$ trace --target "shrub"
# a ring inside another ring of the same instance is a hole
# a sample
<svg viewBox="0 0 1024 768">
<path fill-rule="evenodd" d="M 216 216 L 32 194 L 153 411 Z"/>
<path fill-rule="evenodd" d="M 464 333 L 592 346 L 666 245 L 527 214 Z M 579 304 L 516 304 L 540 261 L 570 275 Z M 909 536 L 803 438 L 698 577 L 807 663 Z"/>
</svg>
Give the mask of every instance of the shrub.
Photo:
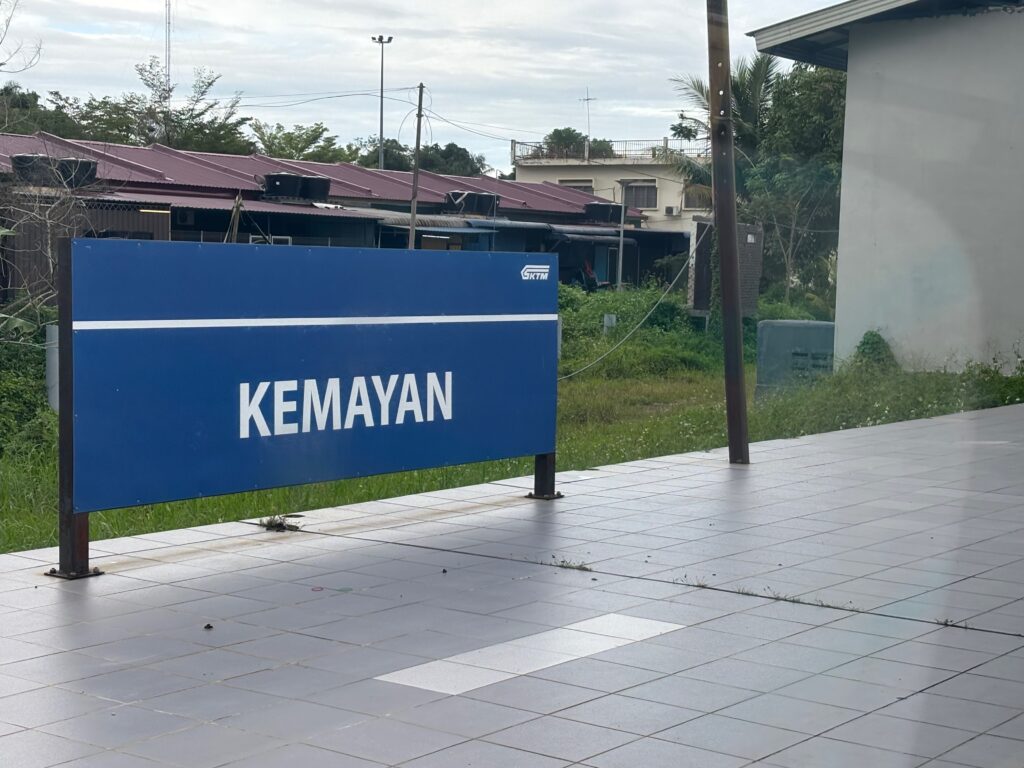
<svg viewBox="0 0 1024 768">
<path fill-rule="evenodd" d="M 857 347 L 851 361 L 853 365 L 881 371 L 895 371 L 900 369 L 889 343 L 876 331 L 867 331 Z"/>
</svg>

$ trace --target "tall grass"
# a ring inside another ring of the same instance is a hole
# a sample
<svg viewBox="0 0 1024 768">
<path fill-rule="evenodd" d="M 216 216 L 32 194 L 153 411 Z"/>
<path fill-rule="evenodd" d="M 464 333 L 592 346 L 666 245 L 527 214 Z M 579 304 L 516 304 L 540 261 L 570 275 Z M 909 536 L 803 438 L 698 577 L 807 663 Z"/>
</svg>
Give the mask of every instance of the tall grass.
<svg viewBox="0 0 1024 768">
<path fill-rule="evenodd" d="M 558 468 L 578 469 L 648 457 L 715 448 L 727 444 L 720 355 L 714 342 L 691 326 L 678 297 L 669 297 L 652 318 L 652 323 L 594 369 L 560 384 L 558 423 Z M 910 373 L 868 363 L 851 366 L 816 384 L 750 403 L 750 436 L 753 441 L 805 435 L 1021 402 L 1024 398 L 1024 367 L 1005 377 L 996 366 L 973 366 L 963 373 Z M 92 536 L 96 539 L 295 512 L 483 482 L 531 473 L 533 462 L 525 458 L 270 490 L 91 514 Z M 7 432 L 0 435 L 0 553 L 56 544 L 56 418 L 43 404 L 41 367 L 30 352 L 17 351 L 22 369 L 0 368 L 0 379 L 18 395 L 0 405 L 7 415 Z M 561 294 L 564 331 L 562 373 L 574 371 L 610 349 L 651 307 L 662 292 L 654 286 L 640 290 L 589 295 L 564 287 Z M 604 312 L 617 313 L 620 325 L 607 336 L 602 331 Z M 751 365 L 747 378 L 752 390 L 755 374 Z"/>
</svg>

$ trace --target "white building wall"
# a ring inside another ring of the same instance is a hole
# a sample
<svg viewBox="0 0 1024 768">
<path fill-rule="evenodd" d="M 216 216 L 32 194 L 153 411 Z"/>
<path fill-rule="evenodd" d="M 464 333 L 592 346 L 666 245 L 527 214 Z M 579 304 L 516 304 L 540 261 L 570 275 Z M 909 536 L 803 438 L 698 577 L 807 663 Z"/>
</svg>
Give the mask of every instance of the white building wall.
<svg viewBox="0 0 1024 768">
<path fill-rule="evenodd" d="M 997 355 L 1009 360 L 1024 337 L 1024 58 L 1024 14 L 991 13 L 972 17 L 961 16 L 855 26 L 851 34 L 839 249 L 836 356 L 849 357 L 866 330 L 880 330 L 904 365 L 915 368 L 961 367 L 968 361 L 990 361 Z"/>
<path fill-rule="evenodd" d="M 560 160 L 530 160 L 516 165 L 516 180 L 526 182 L 544 182 L 559 183 L 566 180 L 593 180 L 594 194 L 613 202 L 620 202 L 620 179 L 631 179 L 656 182 L 658 190 L 658 207 L 649 209 L 642 209 L 647 217 L 645 225 L 654 228 L 691 232 L 693 224 L 693 216 L 705 213 L 700 210 L 684 210 L 684 184 L 672 165 L 648 162 L 632 161 L 626 163 L 603 160 L 593 160 L 589 163 Z M 682 211 L 679 215 L 668 216 L 663 212 L 668 205 Z"/>
</svg>

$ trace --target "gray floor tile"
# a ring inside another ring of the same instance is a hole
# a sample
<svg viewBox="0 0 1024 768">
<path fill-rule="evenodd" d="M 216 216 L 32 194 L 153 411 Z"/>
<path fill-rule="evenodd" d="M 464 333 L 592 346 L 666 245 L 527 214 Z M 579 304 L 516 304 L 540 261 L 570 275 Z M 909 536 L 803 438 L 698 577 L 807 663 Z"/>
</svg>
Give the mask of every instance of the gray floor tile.
<svg viewBox="0 0 1024 768">
<path fill-rule="evenodd" d="M 658 738 L 704 749 L 754 760 L 773 754 L 806 739 L 807 735 L 798 732 L 717 715 L 707 715 L 657 734 Z"/>
<path fill-rule="evenodd" d="M 958 763 L 979 768 L 1013 768 L 1021 763 L 1022 755 L 1024 755 L 1024 743 L 1015 739 L 1007 739 L 996 736 L 982 735 L 943 755 L 943 759 L 954 763 Z"/>
<path fill-rule="evenodd" d="M 224 768 L 281 768 L 285 766 L 302 766 L 302 768 L 381 768 L 381 764 L 368 761 L 336 752 L 304 744 L 291 744 L 225 764 Z"/>
<path fill-rule="evenodd" d="M 840 726 L 829 733 L 829 738 L 925 757 L 936 757 L 974 737 L 975 733 L 967 731 L 891 717 L 880 714 L 869 714 L 861 718 Z"/>
<path fill-rule="evenodd" d="M 961 728 L 976 732 L 984 732 L 1009 719 L 1019 710 L 975 701 L 971 701 L 928 693 L 918 693 L 879 710 L 879 714 L 954 728 Z"/>
<path fill-rule="evenodd" d="M 0 721 L 26 728 L 33 728 L 113 706 L 112 702 L 58 688 L 48 687 L 0 698 Z"/>
<path fill-rule="evenodd" d="M 363 680 L 311 695 L 309 701 L 371 715 L 390 715 L 425 703 L 443 698 L 444 694 L 376 680 Z"/>
<path fill-rule="evenodd" d="M 811 735 L 818 735 L 841 724 L 862 716 L 862 711 L 832 705 L 785 697 L 773 694 L 766 694 L 726 708 L 717 713 L 723 716 L 763 724 Z"/>
<path fill-rule="evenodd" d="M 486 741 L 518 749 L 533 751 L 547 756 L 575 762 L 583 761 L 590 757 L 611 750 L 636 739 L 635 735 L 558 717 L 547 716 L 514 726 L 486 737 Z"/>
<path fill-rule="evenodd" d="M 281 703 L 218 719 L 217 723 L 234 729 L 253 732 L 285 740 L 300 740 L 315 734 L 323 733 L 370 719 L 371 716 L 303 701 L 287 700 L 279 700 Z"/>
<path fill-rule="evenodd" d="M 353 678 L 334 672 L 297 665 L 288 664 L 274 669 L 264 670 L 240 676 L 233 677 L 225 683 L 233 687 L 262 692 L 288 698 L 303 699 L 315 694 L 353 681 Z"/>
<path fill-rule="evenodd" d="M 874 656 L 879 658 L 940 669 L 960 672 L 982 664 L 995 657 L 991 654 L 914 641 L 909 641 L 877 652 Z"/>
<path fill-rule="evenodd" d="M 678 676 L 708 681 L 738 688 L 746 688 L 761 692 L 769 692 L 806 678 L 810 673 L 730 658 L 712 662 L 680 672 Z"/>
<path fill-rule="evenodd" d="M 123 752 L 186 768 L 213 768 L 232 760 L 270 750 L 283 745 L 282 741 L 250 732 L 245 732 L 210 724 L 203 724 L 190 729 L 165 735 L 124 748 Z"/>
<path fill-rule="evenodd" d="M 203 721 L 211 721 L 272 706 L 280 702 L 278 698 L 267 694 L 235 688 L 220 684 L 211 684 L 147 699 L 142 703 L 145 707 L 159 711 L 172 713 Z"/>
<path fill-rule="evenodd" d="M 964 674 L 935 686 L 929 692 L 931 693 L 1018 709 L 1024 709 L 1024 684 L 1015 681 L 1003 680 L 971 674 Z"/>
<path fill-rule="evenodd" d="M 900 689 L 864 682 L 824 676 L 816 676 L 779 689 L 775 693 L 783 696 L 868 712 L 892 703 L 911 694 L 908 689 Z"/>
<path fill-rule="evenodd" d="M 469 692 L 466 696 L 472 699 L 477 699 L 541 714 L 549 714 L 603 696 L 604 692 L 530 676 L 524 676 L 511 679 Z"/>
<path fill-rule="evenodd" d="M 482 701 L 453 696 L 424 704 L 414 708 L 397 713 L 394 717 L 399 720 L 432 729 L 471 738 L 478 738 L 533 719 L 539 716 L 535 713 Z"/>
<path fill-rule="evenodd" d="M 676 676 L 670 676 L 634 687 L 621 692 L 625 696 L 668 704 L 707 713 L 721 709 L 757 695 L 757 691 L 744 689 Z"/>
<path fill-rule="evenodd" d="M 482 741 L 468 741 L 403 764 L 403 768 L 528 768 L 563 768 L 568 765 L 566 761 Z"/>
<path fill-rule="evenodd" d="M 197 721 L 182 717 L 158 712 L 131 705 L 125 705 L 58 721 L 41 727 L 42 731 L 58 736 L 110 749 L 117 748 L 161 735 L 193 727 Z"/>
<path fill-rule="evenodd" d="M 637 768 L 641 766 L 672 768 L 738 768 L 748 763 L 746 759 L 713 752 L 685 745 L 652 738 L 645 738 L 589 759 L 586 765 L 598 768 Z"/>
<path fill-rule="evenodd" d="M 641 735 L 650 735 L 702 716 L 702 712 L 646 700 L 617 695 L 610 695 L 580 705 L 559 711 L 558 717 Z"/>
<path fill-rule="evenodd" d="M 750 662 L 775 666 L 812 673 L 820 673 L 857 659 L 858 655 L 789 644 L 784 641 L 760 646 L 738 654 L 733 658 Z"/>
<path fill-rule="evenodd" d="M 21 768 L 46 768 L 101 751 L 93 746 L 32 730 L 26 730 L 0 737 L 0 754 L 4 759 L 4 764 Z"/>
<path fill-rule="evenodd" d="M 532 676 L 612 693 L 661 677 L 665 673 L 605 661 L 594 658 L 585 658 L 562 664 L 532 673 Z"/>
<path fill-rule="evenodd" d="M 956 674 L 948 670 L 875 658 L 862 658 L 828 671 L 826 675 L 912 690 L 917 690 L 926 688 L 952 677 Z"/>
<path fill-rule="evenodd" d="M 386 718 L 377 718 L 311 736 L 308 742 L 314 745 L 386 765 L 396 765 L 444 749 L 465 740 L 461 737 Z"/>
<path fill-rule="evenodd" d="M 849 743 L 821 737 L 816 737 L 770 756 L 765 762 L 786 768 L 862 768 L 869 766 L 873 768 L 916 768 L 926 762 L 927 758 L 898 753 L 863 745 Z"/>
<path fill-rule="evenodd" d="M 130 703 L 192 688 L 199 684 L 196 680 L 184 676 L 174 675 L 143 667 L 134 667 L 61 684 L 63 688 L 123 703 Z"/>
<path fill-rule="evenodd" d="M 60 764 L 61 768 L 159 768 L 168 764 L 159 763 L 137 756 L 118 752 L 106 751 Z"/>
</svg>

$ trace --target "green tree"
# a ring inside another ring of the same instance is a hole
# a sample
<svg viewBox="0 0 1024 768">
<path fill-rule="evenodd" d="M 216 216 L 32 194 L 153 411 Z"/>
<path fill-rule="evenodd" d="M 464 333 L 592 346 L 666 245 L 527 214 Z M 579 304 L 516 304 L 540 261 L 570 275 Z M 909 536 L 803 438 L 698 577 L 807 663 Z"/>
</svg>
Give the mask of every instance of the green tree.
<svg viewBox="0 0 1024 768">
<path fill-rule="evenodd" d="M 175 105 L 175 86 L 166 87 L 162 62 L 154 56 L 145 63 L 136 65 L 136 72 L 148 92 L 127 92 L 118 97 L 90 97 L 85 101 L 53 92 L 49 96 L 54 108 L 69 116 L 77 126 L 82 138 L 143 146 L 156 141 L 178 149 L 236 154 L 245 154 L 254 150 L 254 144 L 243 132 L 250 118 L 238 115 L 239 96 L 223 101 L 209 96 L 221 76 L 204 68 L 196 68 L 191 89 L 180 105 Z"/>
<path fill-rule="evenodd" d="M 259 152 L 277 158 L 305 160 L 329 163 L 352 162 L 359 156 L 358 148 L 353 145 L 339 146 L 337 137 L 329 134 L 327 127 L 321 121 L 305 126 L 296 124 L 291 129 L 287 129 L 280 123 L 272 125 L 253 119 L 250 126 L 257 139 Z"/>
<path fill-rule="evenodd" d="M 846 83 L 846 72 L 797 63 L 789 72 L 777 79 L 772 98 L 772 111 L 763 136 L 763 147 L 765 153 L 840 162 L 842 158 L 845 117 Z"/>
<path fill-rule="evenodd" d="M 744 213 L 763 222 L 769 253 L 780 261 L 783 271 L 783 299 L 789 304 L 792 290 L 798 283 L 799 274 L 821 266 L 815 262 L 835 251 L 835 239 L 832 228 L 838 211 L 840 168 L 838 162 L 819 158 L 804 159 L 786 155 L 764 156 L 750 171 L 747 180 L 748 199 Z"/>
<path fill-rule="evenodd" d="M 24 90 L 16 82 L 7 82 L 0 90 L 0 128 L 7 133 L 28 134 L 43 131 L 67 138 L 80 138 L 80 130 L 71 117 L 61 110 L 48 107 L 37 92 Z"/>
<path fill-rule="evenodd" d="M 738 197 L 746 198 L 746 174 L 759 157 L 762 142 L 766 134 L 772 113 L 773 96 L 779 76 L 780 63 L 777 58 L 768 54 L 758 54 L 751 59 L 741 58 L 734 63 L 731 77 L 732 99 L 732 115 L 736 156 L 736 180 Z M 678 122 L 671 127 L 673 137 L 710 142 L 710 88 L 705 80 L 695 74 L 673 78 L 676 88 L 686 99 L 688 108 L 679 113 Z M 710 166 L 707 159 L 681 156 L 676 170 L 685 178 L 689 190 L 710 203 L 711 191 Z"/>
<path fill-rule="evenodd" d="M 604 139 L 594 139 L 571 127 L 554 129 L 544 137 L 539 155 L 550 158 L 567 158 L 582 159 L 587 156 L 592 159 L 613 158 L 615 154 L 612 143 Z M 589 156 L 586 150 L 589 141 Z"/>
<path fill-rule="evenodd" d="M 443 147 L 437 144 L 422 147 L 420 165 L 421 169 L 435 173 L 462 176 L 478 176 L 484 174 L 489 168 L 484 156 L 480 153 L 475 155 L 465 148 L 450 142 Z"/>
<path fill-rule="evenodd" d="M 413 167 L 412 150 L 395 139 L 384 139 L 384 170 L 411 171 Z M 375 135 L 364 139 L 357 139 L 355 143 L 359 153 L 356 159 L 356 163 L 367 168 L 378 168 L 379 158 L 379 140 Z"/>
</svg>

